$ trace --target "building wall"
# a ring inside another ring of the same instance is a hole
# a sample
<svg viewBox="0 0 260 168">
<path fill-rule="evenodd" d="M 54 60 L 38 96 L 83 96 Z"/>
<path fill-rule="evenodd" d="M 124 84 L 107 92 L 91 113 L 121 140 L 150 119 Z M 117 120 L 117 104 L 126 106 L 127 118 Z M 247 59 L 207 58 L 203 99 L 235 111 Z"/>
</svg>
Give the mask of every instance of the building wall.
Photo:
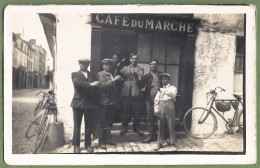
<svg viewBox="0 0 260 168">
<path fill-rule="evenodd" d="M 194 77 L 193 98 L 193 107 L 206 107 L 208 99 L 206 93 L 212 90 L 216 87 L 222 87 L 227 91 L 224 93 L 220 93 L 220 90 L 216 90 L 219 92 L 219 97 L 226 98 L 235 98 L 232 96 L 233 92 L 234 70 L 235 59 L 236 53 L 236 34 L 232 33 L 206 32 L 200 29 L 196 42 L 195 59 Z M 218 128 L 217 132 L 222 132 L 226 131 L 225 123 L 220 117 L 216 115 L 218 122 Z M 192 122 L 192 130 L 193 132 L 204 130 L 200 127 L 205 127 L 205 125 L 200 125 L 196 122 Z M 231 117 L 234 112 L 233 108 L 230 112 L 225 112 L 225 117 Z M 194 115 L 193 118 L 198 118 L 199 116 Z"/>
<path fill-rule="evenodd" d="M 71 73 L 79 70 L 78 62 L 78 58 L 85 57 L 90 58 L 91 45 L 91 26 L 85 22 L 89 19 L 88 14 L 84 13 L 72 14 L 74 13 L 64 13 L 56 15 L 56 18 L 60 21 L 57 24 L 57 59 L 55 60 L 56 64 L 56 72 L 54 72 L 56 86 L 54 86 L 56 90 L 57 96 L 56 94 L 58 109 L 58 120 L 63 122 L 64 126 L 65 136 L 66 140 L 71 139 L 73 131 L 73 118 L 72 109 L 70 106 L 70 104 L 74 94 L 74 90 L 71 78 Z M 82 123 L 82 129 L 84 124 Z"/>
<path fill-rule="evenodd" d="M 198 14 L 193 17 L 202 19 L 202 24 L 197 37 L 196 44 L 195 57 L 193 101 L 192 106 L 195 107 L 206 107 L 207 98 L 206 93 L 218 86 L 223 88 L 227 91 L 224 93 L 222 92 L 218 94 L 218 98 L 227 99 L 236 99 L 233 97 L 233 93 L 243 93 L 243 89 L 242 85 L 243 81 L 243 74 L 235 74 L 236 43 L 237 36 L 244 36 L 244 15 L 216 15 L 208 15 Z M 226 131 L 225 123 L 217 114 L 218 127 L 217 132 L 222 133 Z M 192 121 L 192 131 L 195 132 L 200 131 L 207 128 L 202 128 L 196 123 Z M 232 118 L 235 109 L 231 108 L 231 110 L 225 113 L 225 118 Z M 194 115 L 193 118 L 197 118 L 199 116 Z"/>
<path fill-rule="evenodd" d="M 222 25 L 224 24 L 229 25 L 230 20 L 226 20 L 218 16 L 213 16 L 211 17 L 206 17 L 208 25 L 202 25 L 197 37 L 195 51 L 195 69 L 193 95 L 192 102 L 193 106 L 205 106 L 206 102 L 206 97 L 205 93 L 217 86 L 221 86 L 227 90 L 227 95 L 223 96 L 230 96 L 233 92 L 234 70 L 234 64 L 236 49 L 235 43 L 237 34 L 235 33 L 228 26 L 228 31 L 217 29 L 223 26 L 221 26 L 214 29 L 209 27 L 209 25 L 215 25 L 215 18 L 220 19 Z M 71 139 L 73 130 L 73 121 L 72 108 L 69 106 L 73 97 L 74 91 L 73 85 L 71 79 L 71 73 L 79 70 L 77 59 L 81 57 L 85 57 L 90 58 L 91 52 L 91 35 L 98 34 L 97 39 L 92 39 L 94 41 L 102 39 L 102 35 L 97 32 L 91 33 L 91 25 L 85 23 L 89 18 L 88 14 L 84 13 L 72 14 L 74 13 L 65 13 L 56 15 L 58 21 L 57 24 L 57 57 L 55 61 L 56 70 L 54 73 L 56 79 L 54 88 L 56 89 L 58 110 L 58 119 L 64 123 L 65 135 L 66 140 Z M 186 42 L 193 48 L 194 48 L 192 40 Z M 102 55 L 99 51 L 95 51 L 93 54 L 98 56 Z M 232 21 L 236 16 L 231 18 L 233 27 L 239 26 Z M 221 132 L 225 129 L 220 127 L 218 131 Z M 227 112 L 224 116 L 229 116 L 231 112 Z M 236 23 L 242 19 L 237 18 Z M 98 66 L 97 61 L 93 66 Z M 199 18 L 202 16 L 195 16 L 194 18 Z M 219 126 L 224 124 L 219 122 Z M 184 51 L 188 53 L 192 51 Z M 98 48 L 96 45 L 94 48 Z M 191 82 L 192 80 L 187 81 Z"/>
<path fill-rule="evenodd" d="M 13 85 L 13 89 L 31 88 L 35 88 L 44 87 L 45 89 L 46 83 L 45 77 L 46 57 L 46 52 L 41 46 L 37 46 L 36 44 L 36 40 L 35 40 L 28 42 L 22 39 L 20 35 L 18 34 L 13 34 Z M 40 72 L 40 67 L 41 65 L 42 72 Z"/>
</svg>

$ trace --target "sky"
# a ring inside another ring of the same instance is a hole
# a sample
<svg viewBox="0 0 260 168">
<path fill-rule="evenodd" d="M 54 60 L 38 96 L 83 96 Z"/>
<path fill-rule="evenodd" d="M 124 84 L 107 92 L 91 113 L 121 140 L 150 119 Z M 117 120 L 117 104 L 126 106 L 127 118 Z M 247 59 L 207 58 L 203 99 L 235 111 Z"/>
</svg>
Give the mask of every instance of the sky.
<svg viewBox="0 0 260 168">
<path fill-rule="evenodd" d="M 23 40 L 29 41 L 31 39 L 36 39 L 36 45 L 42 45 L 42 47 L 46 50 L 47 54 L 47 65 L 51 66 L 50 67 L 50 69 L 51 71 L 53 66 L 52 62 L 52 58 L 47 41 L 43 28 L 42 24 L 38 15 L 39 14 L 33 13 L 13 13 L 12 18 L 12 25 L 13 33 L 20 33 Z"/>
</svg>

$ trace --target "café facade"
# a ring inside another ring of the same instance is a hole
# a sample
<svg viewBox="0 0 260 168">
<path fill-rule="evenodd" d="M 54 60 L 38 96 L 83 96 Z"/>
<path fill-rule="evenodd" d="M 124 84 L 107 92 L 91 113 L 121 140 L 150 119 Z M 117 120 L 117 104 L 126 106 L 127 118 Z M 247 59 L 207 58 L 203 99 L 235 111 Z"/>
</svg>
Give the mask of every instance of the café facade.
<svg viewBox="0 0 260 168">
<path fill-rule="evenodd" d="M 58 119 L 64 123 L 65 135 L 66 139 L 70 139 L 72 134 L 73 120 L 72 110 L 70 106 L 70 102 L 73 96 L 73 86 L 71 80 L 71 72 L 78 70 L 77 59 L 83 56 L 91 58 L 90 72 L 95 76 L 101 69 L 101 60 L 105 58 L 110 58 L 115 54 L 119 56 L 119 61 L 124 60 L 128 60 L 129 53 L 135 52 L 138 56 L 138 65 L 144 67 L 145 73 L 149 73 L 149 59 L 156 58 L 159 62 L 158 71 L 169 73 L 172 77 L 170 83 L 178 88 L 177 100 L 175 104 L 176 108 L 176 113 L 177 127 L 182 127 L 182 119 L 186 111 L 191 107 L 200 106 L 204 107 L 206 104 L 206 93 L 215 87 L 220 86 L 226 89 L 228 94 L 238 93 L 243 94 L 243 67 L 245 39 L 244 36 L 244 15 L 234 14 L 225 15 L 209 14 L 141 14 L 96 13 L 86 14 L 56 14 L 56 39 L 54 75 L 54 87 L 57 95 Z M 220 126 L 217 132 L 225 132 L 225 127 Z M 146 114 L 145 106 L 144 105 L 142 117 L 145 118 Z M 196 123 L 191 125 L 196 128 Z"/>
</svg>

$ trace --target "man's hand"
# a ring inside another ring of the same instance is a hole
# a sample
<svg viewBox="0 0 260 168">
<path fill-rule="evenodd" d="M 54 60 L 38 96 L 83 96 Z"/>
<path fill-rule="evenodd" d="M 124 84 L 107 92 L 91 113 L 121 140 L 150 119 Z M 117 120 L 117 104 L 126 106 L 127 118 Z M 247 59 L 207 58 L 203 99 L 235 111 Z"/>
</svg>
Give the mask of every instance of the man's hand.
<svg viewBox="0 0 260 168">
<path fill-rule="evenodd" d="M 90 86 L 95 86 L 99 85 L 100 82 L 99 81 L 95 81 L 91 83 L 90 82 Z"/>
<path fill-rule="evenodd" d="M 119 75 L 117 75 L 112 81 L 114 82 L 122 79 L 123 78 Z"/>
<path fill-rule="evenodd" d="M 154 115 L 159 119 L 160 119 L 160 111 L 154 111 Z"/>
</svg>

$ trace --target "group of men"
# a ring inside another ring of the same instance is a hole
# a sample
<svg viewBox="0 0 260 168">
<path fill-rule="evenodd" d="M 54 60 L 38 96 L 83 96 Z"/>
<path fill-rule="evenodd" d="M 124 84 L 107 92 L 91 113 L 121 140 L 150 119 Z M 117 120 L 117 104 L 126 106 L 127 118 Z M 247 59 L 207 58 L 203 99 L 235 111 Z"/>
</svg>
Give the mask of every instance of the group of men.
<svg viewBox="0 0 260 168">
<path fill-rule="evenodd" d="M 122 111 L 121 115 L 122 127 L 120 133 L 123 137 L 128 131 L 129 116 L 132 114 L 133 120 L 133 131 L 142 137 L 144 134 L 140 127 L 140 117 L 143 97 L 141 93 L 141 88 L 146 88 L 144 93 L 148 112 L 147 115 L 149 123 L 149 136 L 143 140 L 144 143 L 148 143 L 156 140 L 155 133 L 154 115 L 158 115 L 158 142 L 155 150 L 159 150 L 162 146 L 165 136 L 165 128 L 168 127 L 170 138 L 168 145 L 174 145 L 175 139 L 175 133 L 174 122 L 175 118 L 174 103 L 177 92 L 177 89 L 173 86 L 169 85 L 170 75 L 166 73 L 162 73 L 157 70 L 159 60 L 153 59 L 149 62 L 151 71 L 147 74 L 144 74 L 144 69 L 138 65 L 138 55 L 132 52 L 129 56 L 130 65 L 129 65 L 117 70 L 118 57 L 117 55 L 113 55 L 112 59 L 106 58 L 102 60 L 102 71 L 97 73 L 97 82 L 87 69 L 88 69 L 90 62 L 89 58 L 80 58 L 78 62 L 81 70 L 72 73 L 72 79 L 75 91 L 71 106 L 73 109 L 74 128 L 72 144 L 74 145 L 74 153 L 80 153 L 80 133 L 82 118 L 84 114 L 85 130 L 85 147 L 88 153 L 94 152 L 91 146 L 91 134 L 100 140 L 98 143 L 100 148 L 105 149 L 107 144 L 112 145 L 116 145 L 112 140 L 111 130 L 114 120 L 114 111 L 118 108 L 120 100 L 122 103 Z"/>
</svg>

